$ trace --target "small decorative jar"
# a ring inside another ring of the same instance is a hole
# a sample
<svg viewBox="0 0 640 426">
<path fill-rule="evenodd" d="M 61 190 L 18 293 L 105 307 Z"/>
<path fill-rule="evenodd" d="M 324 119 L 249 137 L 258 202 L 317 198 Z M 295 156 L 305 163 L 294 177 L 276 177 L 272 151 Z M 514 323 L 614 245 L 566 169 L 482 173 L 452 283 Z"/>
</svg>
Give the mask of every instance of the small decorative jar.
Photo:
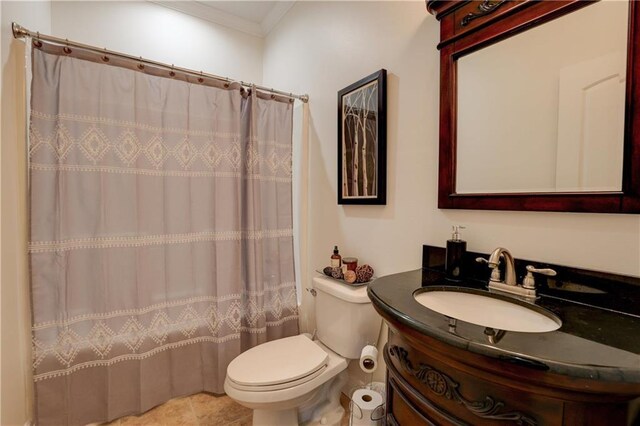
<svg viewBox="0 0 640 426">
<path fill-rule="evenodd" d="M 343 264 L 347 266 L 347 270 L 354 271 L 355 271 L 357 267 L 358 259 L 353 257 L 346 257 L 342 259 Z"/>
</svg>

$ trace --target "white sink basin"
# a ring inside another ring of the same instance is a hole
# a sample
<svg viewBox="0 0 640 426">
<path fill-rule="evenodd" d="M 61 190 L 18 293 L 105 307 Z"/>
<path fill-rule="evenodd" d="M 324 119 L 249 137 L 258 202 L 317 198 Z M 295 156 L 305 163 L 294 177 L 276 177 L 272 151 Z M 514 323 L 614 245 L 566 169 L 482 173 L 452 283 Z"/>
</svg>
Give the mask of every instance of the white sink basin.
<svg viewBox="0 0 640 426">
<path fill-rule="evenodd" d="M 511 301 L 502 297 L 495 297 L 479 291 L 451 289 L 453 290 L 430 290 L 417 293 L 413 296 L 417 302 L 430 309 L 446 316 L 478 325 L 506 331 L 525 332 L 547 332 L 557 330 L 562 325 L 562 321 L 556 316 L 540 307 L 515 300 Z"/>
</svg>

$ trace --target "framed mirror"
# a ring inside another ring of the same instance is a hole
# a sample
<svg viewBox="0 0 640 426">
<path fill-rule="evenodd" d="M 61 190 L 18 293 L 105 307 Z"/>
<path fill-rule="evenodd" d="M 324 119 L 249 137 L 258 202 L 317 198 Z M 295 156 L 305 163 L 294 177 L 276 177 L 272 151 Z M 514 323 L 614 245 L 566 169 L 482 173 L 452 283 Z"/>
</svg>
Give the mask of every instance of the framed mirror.
<svg viewBox="0 0 640 426">
<path fill-rule="evenodd" d="M 605 0 L 599 2 L 583 1 L 427 1 L 427 7 L 441 22 L 441 68 L 439 186 L 438 208 L 622 213 L 640 213 L 640 94 L 636 58 L 640 57 L 640 10 L 635 1 Z"/>
</svg>

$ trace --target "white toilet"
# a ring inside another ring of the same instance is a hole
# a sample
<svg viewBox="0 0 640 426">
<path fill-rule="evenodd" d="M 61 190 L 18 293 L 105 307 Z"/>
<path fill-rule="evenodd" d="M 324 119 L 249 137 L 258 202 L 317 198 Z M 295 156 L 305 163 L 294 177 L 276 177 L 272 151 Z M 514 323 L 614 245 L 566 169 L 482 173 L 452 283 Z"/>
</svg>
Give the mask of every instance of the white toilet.
<svg viewBox="0 0 640 426">
<path fill-rule="evenodd" d="M 315 277 L 313 281 L 317 330 L 317 340 L 312 341 L 306 334 L 274 340 L 254 347 L 235 358 L 228 366 L 224 387 L 226 394 L 235 401 L 253 410 L 253 424 L 263 426 L 282 426 L 304 424 L 339 424 L 344 411 L 339 402 L 341 389 L 347 381 L 347 370 L 348 360 L 359 358 L 362 348 L 368 344 L 376 344 L 382 319 L 375 311 L 367 294 L 367 286 L 353 287 L 325 277 Z"/>
</svg>

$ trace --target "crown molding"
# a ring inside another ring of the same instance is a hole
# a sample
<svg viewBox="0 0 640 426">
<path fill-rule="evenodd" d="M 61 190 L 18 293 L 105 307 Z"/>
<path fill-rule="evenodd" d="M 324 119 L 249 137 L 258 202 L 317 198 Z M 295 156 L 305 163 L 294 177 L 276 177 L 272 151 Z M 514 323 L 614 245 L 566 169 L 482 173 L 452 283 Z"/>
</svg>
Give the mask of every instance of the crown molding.
<svg viewBox="0 0 640 426">
<path fill-rule="evenodd" d="M 264 18 L 261 23 L 261 27 L 263 36 L 267 36 L 271 31 L 281 20 L 294 5 L 296 2 L 296 0 L 291 1 L 278 1 L 274 7 Z"/>
<path fill-rule="evenodd" d="M 285 1 L 276 3 L 275 7 L 267 14 L 261 23 L 257 23 L 228 13 L 206 5 L 196 1 L 178 1 L 156 0 L 147 0 L 148 2 L 192 16 L 254 36 L 264 38 L 277 24 L 291 8 L 295 3 L 295 1 Z"/>
</svg>

